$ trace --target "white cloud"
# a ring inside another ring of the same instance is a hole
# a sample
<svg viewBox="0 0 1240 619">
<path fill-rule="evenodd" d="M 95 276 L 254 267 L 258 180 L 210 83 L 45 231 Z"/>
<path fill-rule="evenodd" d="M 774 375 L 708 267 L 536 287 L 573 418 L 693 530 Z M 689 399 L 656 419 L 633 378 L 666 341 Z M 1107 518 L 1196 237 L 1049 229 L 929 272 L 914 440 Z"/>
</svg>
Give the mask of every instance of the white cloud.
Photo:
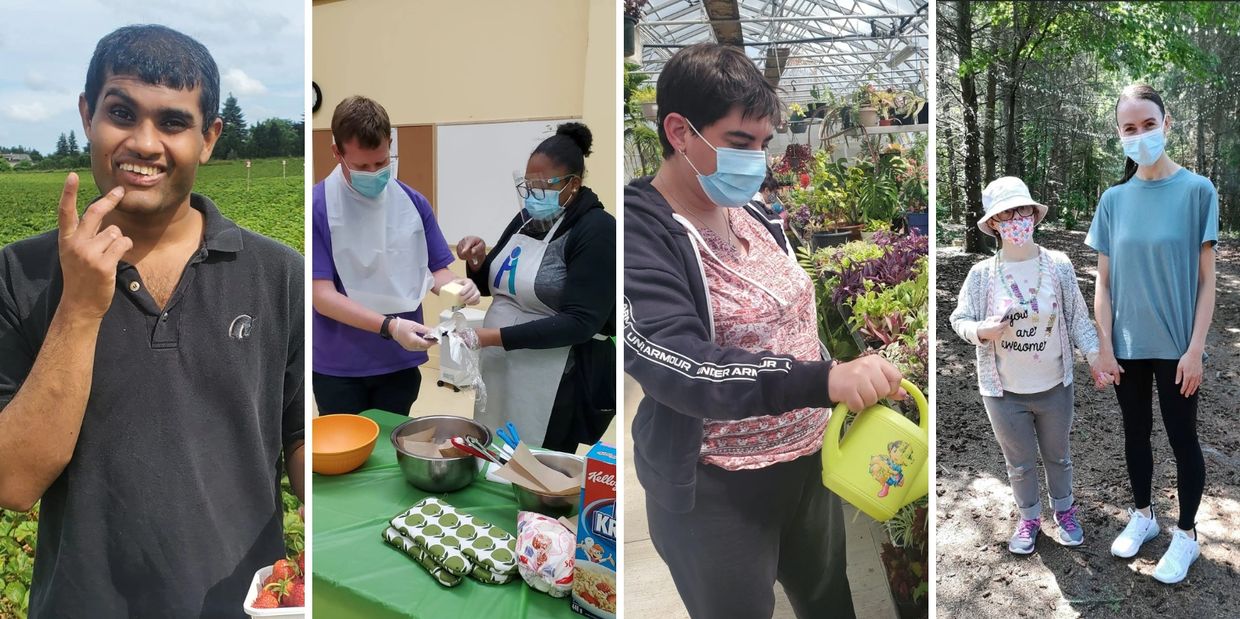
<svg viewBox="0 0 1240 619">
<path fill-rule="evenodd" d="M 235 95 L 248 95 L 263 94 L 267 92 L 266 86 L 260 81 L 247 75 L 241 68 L 230 68 L 223 74 L 221 79 L 224 92 L 231 92 Z"/>
<path fill-rule="evenodd" d="M 0 114 L 14 121 L 35 123 L 40 122 L 49 118 L 53 115 L 52 111 L 46 106 L 40 102 L 33 102 L 29 103 L 13 103 L 0 107 Z"/>
</svg>

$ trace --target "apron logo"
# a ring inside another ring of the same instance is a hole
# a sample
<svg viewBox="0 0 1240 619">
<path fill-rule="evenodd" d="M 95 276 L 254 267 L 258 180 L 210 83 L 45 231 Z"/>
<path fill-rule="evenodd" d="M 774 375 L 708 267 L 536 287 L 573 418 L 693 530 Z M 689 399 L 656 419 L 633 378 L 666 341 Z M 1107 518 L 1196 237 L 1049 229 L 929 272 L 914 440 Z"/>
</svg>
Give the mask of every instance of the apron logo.
<svg viewBox="0 0 1240 619">
<path fill-rule="evenodd" d="M 521 246 L 514 247 L 510 255 L 505 259 L 504 263 L 499 270 L 493 284 L 493 288 L 499 288 L 501 280 L 506 272 L 509 274 L 508 285 L 509 294 L 516 295 L 515 286 L 515 278 L 518 261 L 521 251 Z"/>
</svg>

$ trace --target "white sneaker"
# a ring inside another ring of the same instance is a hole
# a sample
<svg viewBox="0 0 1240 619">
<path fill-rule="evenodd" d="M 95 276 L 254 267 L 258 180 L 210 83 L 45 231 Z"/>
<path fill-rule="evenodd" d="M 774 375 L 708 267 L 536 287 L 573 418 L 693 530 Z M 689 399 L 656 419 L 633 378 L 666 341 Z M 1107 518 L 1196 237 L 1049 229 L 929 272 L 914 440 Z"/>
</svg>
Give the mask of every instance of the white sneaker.
<svg viewBox="0 0 1240 619">
<path fill-rule="evenodd" d="M 1140 512 L 1134 509 L 1129 509 L 1129 523 L 1113 543 L 1111 547 L 1111 552 L 1114 556 L 1122 558 L 1131 558 L 1138 552 L 1142 544 L 1152 539 L 1158 535 L 1158 527 L 1152 512 L 1150 517 L 1146 517 Z"/>
<path fill-rule="evenodd" d="M 1199 543 L 1185 532 L 1177 528 L 1174 532 L 1171 543 L 1166 552 L 1157 564 L 1153 574 L 1155 579 L 1166 584 L 1174 584 L 1183 580 L 1192 564 L 1200 555 Z"/>
</svg>

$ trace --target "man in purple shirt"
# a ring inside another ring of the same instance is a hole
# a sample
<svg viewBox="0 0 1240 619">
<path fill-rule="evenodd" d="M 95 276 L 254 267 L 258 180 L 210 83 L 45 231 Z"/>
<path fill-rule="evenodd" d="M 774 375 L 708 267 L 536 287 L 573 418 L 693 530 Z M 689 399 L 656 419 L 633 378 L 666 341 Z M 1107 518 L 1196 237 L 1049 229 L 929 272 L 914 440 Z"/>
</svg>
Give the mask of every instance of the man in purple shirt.
<svg viewBox="0 0 1240 619">
<path fill-rule="evenodd" d="M 390 154 L 391 125 L 384 107 L 366 97 L 352 96 L 339 103 L 332 118 L 333 153 L 339 164 L 325 180 L 315 185 L 312 193 L 313 259 L 313 390 L 319 410 L 324 413 L 355 413 L 374 408 L 407 415 L 419 392 L 421 376 L 418 367 L 427 361 L 426 350 L 435 343 L 423 323 L 422 299 L 451 281 L 462 285 L 461 299 L 467 304 L 476 304 L 481 297 L 473 281 L 459 277 L 447 268 L 454 260 L 425 197 L 393 177 Z"/>
</svg>

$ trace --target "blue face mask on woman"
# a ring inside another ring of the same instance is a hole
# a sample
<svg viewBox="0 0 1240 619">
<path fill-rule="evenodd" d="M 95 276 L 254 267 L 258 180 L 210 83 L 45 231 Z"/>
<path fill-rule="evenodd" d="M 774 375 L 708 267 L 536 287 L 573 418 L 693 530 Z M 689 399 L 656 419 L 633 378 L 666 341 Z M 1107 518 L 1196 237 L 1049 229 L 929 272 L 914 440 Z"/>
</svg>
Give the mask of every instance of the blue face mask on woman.
<svg viewBox="0 0 1240 619">
<path fill-rule="evenodd" d="M 524 200 L 525 208 L 532 219 L 544 219 L 552 217 L 562 208 L 559 203 L 560 190 L 552 190 L 548 189 L 543 191 L 543 198 L 539 199 L 532 194 L 527 196 Z"/>
<path fill-rule="evenodd" d="M 383 192 L 391 177 L 391 164 L 374 172 L 368 172 L 349 169 L 350 175 L 350 185 L 360 194 L 371 199 L 377 198 Z"/>
<path fill-rule="evenodd" d="M 527 185 L 526 194 L 523 199 L 525 208 L 532 219 L 548 219 L 559 213 L 563 208 L 560 204 L 561 190 L 553 189 L 530 190 Z M 572 178 L 576 175 L 567 175 L 546 180 L 550 184 L 555 184 Z M 536 195 L 541 192 L 541 198 Z"/>
<path fill-rule="evenodd" d="M 749 202 L 758 191 L 766 176 L 767 164 L 765 151 L 727 148 L 717 148 L 710 144 L 690 122 L 689 125 L 694 132 L 716 152 L 716 172 L 710 175 L 702 175 L 688 158 L 682 149 L 682 154 L 693 169 L 707 197 L 718 206 L 730 208 L 740 207 Z"/>
<path fill-rule="evenodd" d="M 1124 154 L 1141 166 L 1149 166 L 1157 162 L 1163 154 L 1165 147 L 1165 137 L 1162 124 L 1160 126 L 1144 133 L 1134 136 L 1127 136 L 1120 138 Z"/>
</svg>

